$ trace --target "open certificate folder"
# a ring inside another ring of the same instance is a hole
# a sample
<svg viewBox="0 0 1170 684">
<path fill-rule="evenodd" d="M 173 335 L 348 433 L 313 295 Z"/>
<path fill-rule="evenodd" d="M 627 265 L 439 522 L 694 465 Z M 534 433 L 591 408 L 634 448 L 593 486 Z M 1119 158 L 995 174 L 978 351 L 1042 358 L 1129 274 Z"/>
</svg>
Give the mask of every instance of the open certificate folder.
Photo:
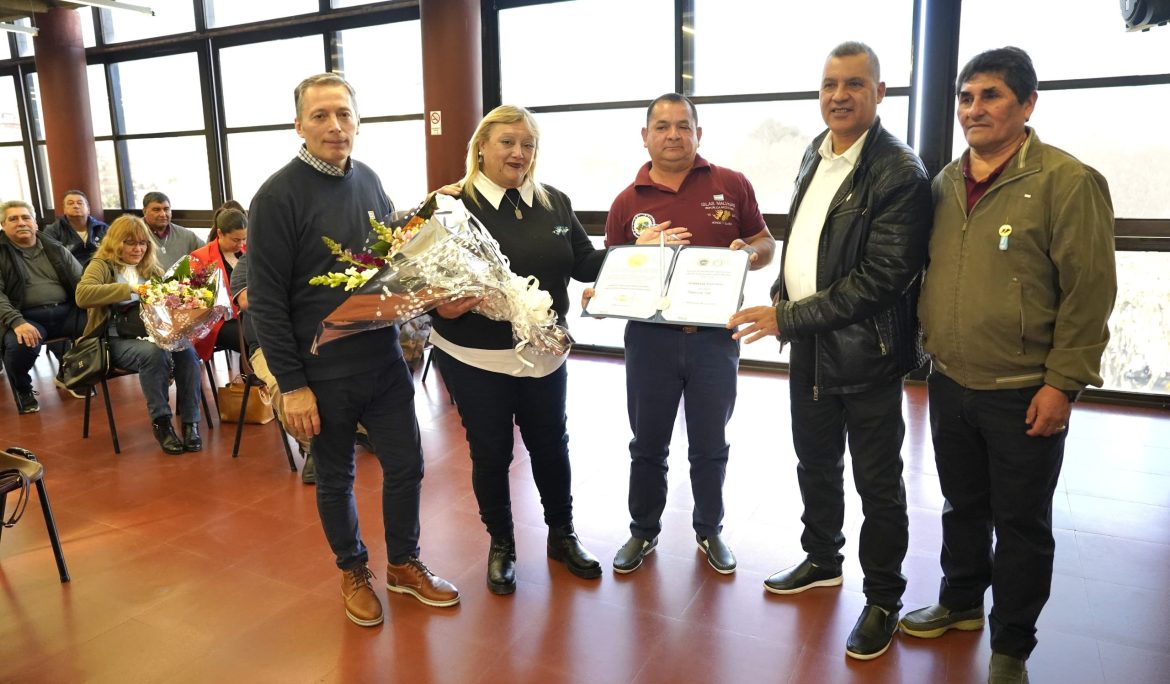
<svg viewBox="0 0 1170 684">
<path fill-rule="evenodd" d="M 730 317 L 739 309 L 749 264 L 749 253 L 727 248 L 687 246 L 675 247 L 627 245 L 612 248 L 607 255 L 595 284 L 595 293 L 583 314 L 588 316 L 624 318 L 649 322 L 704 326 L 725 327 Z"/>
</svg>

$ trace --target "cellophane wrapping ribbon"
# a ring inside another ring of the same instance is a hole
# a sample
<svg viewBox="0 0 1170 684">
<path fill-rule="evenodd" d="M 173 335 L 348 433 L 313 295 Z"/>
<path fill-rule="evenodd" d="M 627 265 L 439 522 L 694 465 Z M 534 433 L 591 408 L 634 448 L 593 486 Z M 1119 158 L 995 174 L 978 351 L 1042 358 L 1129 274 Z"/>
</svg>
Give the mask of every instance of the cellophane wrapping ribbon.
<svg viewBox="0 0 1170 684">
<path fill-rule="evenodd" d="M 229 295 L 222 281 L 222 271 L 212 263 L 207 266 L 205 279 L 194 285 L 188 257 L 184 257 L 162 277 L 140 287 L 141 314 L 149 339 L 161 348 L 170 351 L 181 351 L 193 346 L 194 342 L 207 336 L 221 319 L 230 319 L 232 315 Z M 198 292 L 204 288 L 209 292 Z"/>
<path fill-rule="evenodd" d="M 319 325 L 313 349 L 346 335 L 402 323 L 445 303 L 464 297 L 484 297 L 473 311 L 493 320 L 509 322 L 512 327 L 515 353 L 525 365 L 533 365 L 520 354 L 527 352 L 550 355 L 563 355 L 570 349 L 572 341 L 566 330 L 558 325 L 551 296 L 543 290 L 535 277 L 521 277 L 510 271 L 510 263 L 493 237 L 459 200 L 445 195 L 434 194 L 403 222 L 415 214 L 429 217 L 416 234 L 382 267 Z"/>
</svg>

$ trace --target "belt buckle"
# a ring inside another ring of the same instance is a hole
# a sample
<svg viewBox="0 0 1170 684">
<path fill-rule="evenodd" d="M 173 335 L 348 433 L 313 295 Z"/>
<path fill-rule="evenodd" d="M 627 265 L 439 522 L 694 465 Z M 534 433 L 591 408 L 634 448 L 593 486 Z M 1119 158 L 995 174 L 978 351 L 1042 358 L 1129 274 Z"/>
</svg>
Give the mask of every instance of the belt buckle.
<svg viewBox="0 0 1170 684">
<path fill-rule="evenodd" d="M 692 334 L 697 333 L 699 329 L 698 326 L 690 325 L 683 325 L 679 327 L 684 334 Z"/>
</svg>

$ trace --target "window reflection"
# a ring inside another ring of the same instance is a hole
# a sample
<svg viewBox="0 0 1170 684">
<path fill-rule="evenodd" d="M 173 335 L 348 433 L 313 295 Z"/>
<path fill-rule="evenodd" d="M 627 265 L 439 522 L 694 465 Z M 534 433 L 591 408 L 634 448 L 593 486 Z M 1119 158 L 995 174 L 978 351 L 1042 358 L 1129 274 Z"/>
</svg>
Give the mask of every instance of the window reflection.
<svg viewBox="0 0 1170 684">
<path fill-rule="evenodd" d="M 5 188 L 5 199 L 21 199 L 27 201 L 31 200 L 29 176 L 26 163 L 24 150 L 22 146 L 0 146 L 0 187 Z"/>
<path fill-rule="evenodd" d="M 95 144 L 101 202 L 103 209 L 110 210 L 122 207 L 119 188 L 114 143 L 110 141 L 97 141 Z"/>
<path fill-rule="evenodd" d="M 106 136 L 112 134 L 108 91 L 105 76 L 104 66 L 99 64 L 87 66 L 87 77 L 93 129 L 94 136 Z"/>
</svg>

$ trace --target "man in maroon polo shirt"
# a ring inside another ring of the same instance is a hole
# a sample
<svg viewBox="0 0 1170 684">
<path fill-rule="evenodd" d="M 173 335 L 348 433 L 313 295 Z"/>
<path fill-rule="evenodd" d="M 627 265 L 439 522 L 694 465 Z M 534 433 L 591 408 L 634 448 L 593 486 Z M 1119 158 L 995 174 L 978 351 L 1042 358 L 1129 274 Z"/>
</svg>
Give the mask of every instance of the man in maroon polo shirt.
<svg viewBox="0 0 1170 684">
<path fill-rule="evenodd" d="M 722 490 L 729 450 L 724 430 L 734 408 L 739 354 L 738 344 L 726 328 L 679 326 L 629 321 L 625 333 L 627 401 L 632 432 L 629 498 L 631 539 L 616 553 L 613 566 L 617 573 L 633 572 L 656 546 L 667 495 L 667 456 L 680 398 L 684 400 L 689 446 L 690 475 L 694 500 L 693 524 L 699 546 L 714 569 L 726 575 L 735 571 L 735 557 L 721 537 L 723 510 Z M 640 169 L 635 180 L 613 202 L 606 224 L 606 246 L 632 243 L 645 232 L 684 227 L 691 233 L 690 244 L 749 250 L 752 270 L 769 265 L 775 245 L 759 209 L 751 183 L 740 173 L 711 164 L 697 154 L 701 134 L 694 105 L 686 97 L 671 92 L 651 102 L 642 136 L 651 160 Z"/>
</svg>

